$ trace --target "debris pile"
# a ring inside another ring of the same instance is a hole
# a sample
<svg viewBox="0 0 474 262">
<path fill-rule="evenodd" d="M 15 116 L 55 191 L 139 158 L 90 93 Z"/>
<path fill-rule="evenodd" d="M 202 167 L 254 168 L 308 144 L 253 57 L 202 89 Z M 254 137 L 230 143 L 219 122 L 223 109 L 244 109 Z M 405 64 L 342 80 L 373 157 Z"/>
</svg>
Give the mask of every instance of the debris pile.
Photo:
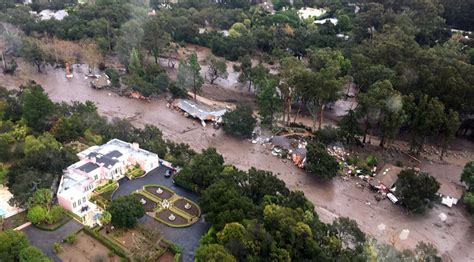
<svg viewBox="0 0 474 262">
<path fill-rule="evenodd" d="M 281 158 L 290 160 L 297 166 L 303 169 L 306 161 L 306 156 L 307 150 L 306 152 L 307 141 L 303 137 L 292 134 L 287 135 L 275 136 L 271 137 L 272 147 L 272 155 L 281 157 Z"/>
</svg>

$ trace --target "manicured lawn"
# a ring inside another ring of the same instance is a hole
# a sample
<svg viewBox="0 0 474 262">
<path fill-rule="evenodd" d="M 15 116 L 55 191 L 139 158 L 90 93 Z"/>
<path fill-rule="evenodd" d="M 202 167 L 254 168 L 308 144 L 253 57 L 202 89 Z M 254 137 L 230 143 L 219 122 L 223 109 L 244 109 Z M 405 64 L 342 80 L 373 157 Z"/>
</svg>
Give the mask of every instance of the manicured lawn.
<svg viewBox="0 0 474 262">
<path fill-rule="evenodd" d="M 81 231 L 76 235 L 76 241 L 72 244 L 63 243 L 63 250 L 57 255 L 61 260 L 65 262 L 86 261 L 103 261 L 116 262 L 120 261 L 120 258 L 114 254 L 105 246 L 95 239 Z"/>
</svg>

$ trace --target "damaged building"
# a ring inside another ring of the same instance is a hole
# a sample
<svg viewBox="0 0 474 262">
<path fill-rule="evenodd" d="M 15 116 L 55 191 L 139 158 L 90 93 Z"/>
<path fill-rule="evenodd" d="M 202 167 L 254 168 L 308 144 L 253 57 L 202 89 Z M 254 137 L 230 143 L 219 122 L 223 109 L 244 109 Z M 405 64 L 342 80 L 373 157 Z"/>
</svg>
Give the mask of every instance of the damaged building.
<svg viewBox="0 0 474 262">
<path fill-rule="evenodd" d="M 172 105 L 176 108 L 184 112 L 186 116 L 190 116 L 199 120 L 200 120 L 203 126 L 206 126 L 206 122 L 211 122 L 219 124 L 222 123 L 222 116 L 228 111 L 226 108 L 222 109 L 216 109 L 198 102 L 186 99 L 179 99 Z"/>
</svg>

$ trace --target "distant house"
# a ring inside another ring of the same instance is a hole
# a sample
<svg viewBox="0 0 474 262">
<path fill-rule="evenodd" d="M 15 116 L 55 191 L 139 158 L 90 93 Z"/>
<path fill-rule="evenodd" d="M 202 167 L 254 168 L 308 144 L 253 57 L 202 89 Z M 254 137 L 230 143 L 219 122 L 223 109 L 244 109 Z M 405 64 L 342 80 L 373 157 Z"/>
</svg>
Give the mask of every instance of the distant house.
<svg viewBox="0 0 474 262">
<path fill-rule="evenodd" d="M 456 205 L 458 201 L 462 198 L 465 188 L 465 187 L 448 180 L 444 179 L 437 179 L 440 184 L 440 188 L 437 193 L 441 196 L 441 203 L 449 207 Z"/>
<path fill-rule="evenodd" d="M 123 178 L 129 167 L 137 165 L 146 172 L 153 170 L 159 166 L 159 159 L 158 155 L 139 148 L 138 143 L 128 143 L 117 139 L 113 139 L 105 144 L 98 146 L 93 146 L 77 154 L 80 161 L 70 166 L 65 170 L 60 182 L 57 194 L 59 204 L 66 209 L 81 217 L 86 225 L 95 225 L 102 212 L 100 208 L 93 203 L 89 201 L 92 192 L 95 188 L 109 180 L 118 180 Z"/>
<path fill-rule="evenodd" d="M 67 17 L 68 15 L 67 11 L 63 10 L 54 11 L 52 10 L 46 9 L 37 14 L 41 21 L 42 20 L 47 20 L 54 19 L 60 21 Z"/>
<path fill-rule="evenodd" d="M 382 191 L 386 192 L 386 193 L 390 191 L 390 190 L 396 182 L 398 178 L 398 174 L 403 170 L 403 168 L 389 164 L 385 164 L 380 170 L 378 174 L 374 177 L 374 179 L 370 181 L 370 185 L 375 188 Z"/>
</svg>

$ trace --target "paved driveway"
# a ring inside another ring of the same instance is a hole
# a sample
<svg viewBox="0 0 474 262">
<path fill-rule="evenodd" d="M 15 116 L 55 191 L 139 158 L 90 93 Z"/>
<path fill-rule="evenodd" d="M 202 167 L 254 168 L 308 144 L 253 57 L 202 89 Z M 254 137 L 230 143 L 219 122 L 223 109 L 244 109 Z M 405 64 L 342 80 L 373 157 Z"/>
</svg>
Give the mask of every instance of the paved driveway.
<svg viewBox="0 0 474 262">
<path fill-rule="evenodd" d="M 194 250 L 198 247 L 200 238 L 208 231 L 210 225 L 205 222 L 202 216 L 198 222 L 189 227 L 183 228 L 172 228 L 159 222 L 146 215 L 139 220 L 147 227 L 159 227 L 165 238 L 179 245 L 183 248 L 183 261 L 193 261 L 194 257 Z M 140 189 L 145 185 L 150 184 L 157 184 L 165 186 L 173 190 L 180 195 L 188 198 L 197 203 L 198 201 L 198 196 L 194 193 L 174 185 L 171 178 L 165 178 L 164 175 L 168 167 L 161 166 L 149 172 L 145 177 L 133 180 L 129 180 L 125 178 L 119 182 L 120 186 L 114 194 L 113 198 L 130 194 L 134 191 Z"/>
<path fill-rule="evenodd" d="M 33 226 L 30 226 L 22 230 L 27 236 L 31 244 L 31 245 L 35 246 L 41 250 L 54 261 L 60 262 L 61 261 L 57 255 L 53 251 L 53 244 L 56 242 L 62 242 L 63 239 L 70 234 L 78 231 L 82 228 L 81 224 L 73 219 L 72 219 L 64 225 L 58 229 L 54 231 L 47 231 L 41 230 Z"/>
</svg>

